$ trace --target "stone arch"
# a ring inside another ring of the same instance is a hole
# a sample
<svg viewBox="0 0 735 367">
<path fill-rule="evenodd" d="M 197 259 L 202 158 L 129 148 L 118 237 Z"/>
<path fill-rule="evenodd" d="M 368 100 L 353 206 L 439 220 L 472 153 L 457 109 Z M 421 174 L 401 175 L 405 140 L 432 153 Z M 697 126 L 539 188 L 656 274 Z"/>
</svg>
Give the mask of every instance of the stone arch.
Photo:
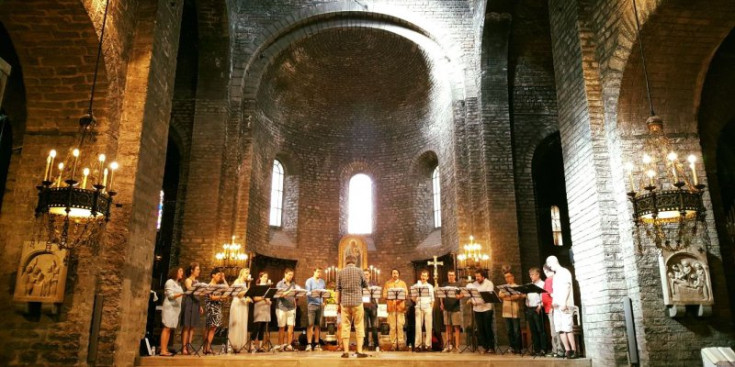
<svg viewBox="0 0 735 367">
<path fill-rule="evenodd" d="M 462 53 L 444 32 L 436 27 L 430 27 L 418 17 L 404 10 L 394 9 L 387 6 L 369 12 L 365 7 L 354 4 L 344 4 L 345 8 L 337 4 L 328 4 L 314 7 L 307 12 L 301 12 L 278 22 L 255 39 L 257 46 L 245 64 L 243 76 L 243 95 L 246 100 L 251 100 L 257 93 L 262 76 L 277 56 L 291 45 L 314 34 L 328 29 L 355 28 L 377 29 L 392 33 L 409 40 L 420 47 L 428 59 L 447 66 L 451 76 L 451 81 L 453 100 L 463 100 L 465 96 L 464 78 L 463 71 L 465 67 L 461 57 Z M 288 18 L 294 18 L 294 22 L 288 22 Z M 427 30 L 432 29 L 433 33 Z"/>
<path fill-rule="evenodd" d="M 710 195 L 712 199 L 712 209 L 717 231 L 717 235 L 723 254 L 723 262 L 727 280 L 731 314 L 735 309 L 735 284 L 732 280 L 735 276 L 735 259 L 733 255 L 734 238 L 732 221 L 735 199 L 733 195 L 735 186 L 735 126 L 735 108 L 730 97 L 735 90 L 735 72 L 732 67 L 735 57 L 735 30 L 733 30 L 718 48 L 710 64 L 703 84 L 700 107 L 697 115 L 698 131 L 702 148 L 702 154 L 707 175 Z"/>
<path fill-rule="evenodd" d="M 91 14 L 85 9 L 86 5 L 78 0 L 49 1 L 43 0 L 28 2 L 15 0 L 4 2 L 0 7 L 0 20 L 5 26 L 16 48 L 23 71 L 28 103 L 28 114 L 26 130 L 30 132 L 49 131 L 76 131 L 78 118 L 84 113 L 89 101 L 89 86 L 94 72 L 97 47 L 99 41 L 96 23 L 91 18 L 97 19 L 97 10 L 90 9 Z M 110 42 L 110 32 L 106 36 L 106 45 L 100 67 L 95 98 L 95 113 L 99 126 L 110 127 L 103 122 L 111 119 L 109 115 L 108 95 L 111 65 L 109 59 L 114 58 L 112 42 Z M 58 24 L 64 24 L 64 33 L 59 33 Z M 59 42 L 60 35 L 64 42 L 74 46 L 65 46 Z M 113 28 L 113 24 L 108 23 L 108 29 Z M 115 8 L 110 8 L 111 15 Z"/>
</svg>

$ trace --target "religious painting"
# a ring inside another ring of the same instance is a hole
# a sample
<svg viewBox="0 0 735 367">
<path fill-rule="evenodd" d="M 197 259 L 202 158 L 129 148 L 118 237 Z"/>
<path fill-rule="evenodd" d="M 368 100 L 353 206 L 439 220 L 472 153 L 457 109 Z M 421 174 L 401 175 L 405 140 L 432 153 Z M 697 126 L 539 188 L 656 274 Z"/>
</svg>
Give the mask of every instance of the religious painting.
<svg viewBox="0 0 735 367">
<path fill-rule="evenodd" d="M 63 302 L 67 271 L 67 266 L 64 260 L 68 251 L 59 249 L 55 243 L 48 246 L 44 243 L 34 242 L 26 242 L 23 247 L 20 264 L 17 273 L 15 289 L 13 300 L 17 302 L 28 302 L 59 303 Z"/>
<path fill-rule="evenodd" d="M 338 267 L 341 269 L 346 266 L 346 258 L 350 255 L 355 256 L 356 260 L 356 267 L 363 269 L 368 267 L 367 252 L 367 242 L 363 236 L 355 235 L 346 235 L 340 240 L 339 247 L 339 258 Z"/>
</svg>

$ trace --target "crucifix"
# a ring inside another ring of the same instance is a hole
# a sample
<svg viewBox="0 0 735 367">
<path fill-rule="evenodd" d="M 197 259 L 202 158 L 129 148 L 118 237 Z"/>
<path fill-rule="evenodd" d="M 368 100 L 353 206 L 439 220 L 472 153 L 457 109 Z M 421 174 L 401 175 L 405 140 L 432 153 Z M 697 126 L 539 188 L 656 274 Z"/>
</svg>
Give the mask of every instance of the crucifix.
<svg viewBox="0 0 735 367">
<path fill-rule="evenodd" d="M 433 256 L 433 261 L 428 261 L 427 265 L 432 266 L 433 266 L 434 270 L 433 274 L 434 278 L 435 287 L 438 287 L 438 267 L 444 265 L 443 260 L 442 262 L 438 261 L 438 256 Z"/>
</svg>

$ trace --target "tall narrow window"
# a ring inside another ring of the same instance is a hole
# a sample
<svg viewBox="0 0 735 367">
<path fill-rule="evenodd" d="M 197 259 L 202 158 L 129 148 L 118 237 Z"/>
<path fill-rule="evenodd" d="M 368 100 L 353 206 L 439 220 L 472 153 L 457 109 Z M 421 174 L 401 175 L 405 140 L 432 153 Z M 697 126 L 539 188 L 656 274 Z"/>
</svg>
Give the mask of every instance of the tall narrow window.
<svg viewBox="0 0 735 367">
<path fill-rule="evenodd" d="M 163 214 L 164 198 L 164 191 L 162 190 L 161 189 L 160 193 L 158 209 L 157 223 L 157 227 L 156 225 L 157 230 L 160 230 L 161 226 L 162 218 Z"/>
<path fill-rule="evenodd" d="M 441 228 L 441 194 L 439 174 L 439 169 L 437 166 L 432 173 L 433 200 L 434 226 L 436 228 Z"/>
<path fill-rule="evenodd" d="M 551 208 L 551 220 L 553 240 L 555 246 L 563 246 L 562 229 L 560 214 L 560 210 L 558 206 L 554 205 Z"/>
<path fill-rule="evenodd" d="M 272 226 L 280 227 L 282 220 L 283 198 L 284 176 L 284 169 L 282 164 L 278 160 L 274 160 L 272 178 L 270 214 L 269 224 Z"/>
<path fill-rule="evenodd" d="M 372 180 L 366 174 L 357 174 L 350 179 L 348 191 L 348 232 L 351 234 L 368 234 L 372 233 L 373 215 L 372 190 Z"/>
</svg>

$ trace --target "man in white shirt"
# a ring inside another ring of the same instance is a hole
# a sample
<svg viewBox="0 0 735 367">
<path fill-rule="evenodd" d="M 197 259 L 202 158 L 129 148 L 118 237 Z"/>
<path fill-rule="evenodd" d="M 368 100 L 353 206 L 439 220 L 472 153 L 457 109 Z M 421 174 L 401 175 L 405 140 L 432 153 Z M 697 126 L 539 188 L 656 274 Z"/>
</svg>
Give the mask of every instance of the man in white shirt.
<svg viewBox="0 0 735 367">
<path fill-rule="evenodd" d="M 544 311 L 541 293 L 528 293 L 526 297 L 526 318 L 529 324 L 532 336 L 534 350 L 534 354 L 543 357 L 548 349 L 544 324 Z M 534 267 L 529 270 L 529 273 L 531 283 L 544 290 L 544 281 L 540 278 L 541 273 L 539 268 Z"/>
<path fill-rule="evenodd" d="M 491 303 L 482 303 L 476 302 L 473 297 L 471 301 L 473 304 L 473 311 L 478 332 L 479 338 L 479 346 L 483 347 L 486 353 L 495 353 L 495 338 L 493 330 L 494 312 L 494 305 Z M 485 272 L 478 269 L 475 273 L 475 283 L 468 284 L 467 288 L 474 288 L 481 292 L 494 291 L 494 284 L 485 277 Z"/>
<path fill-rule="evenodd" d="M 546 263 L 555 274 L 553 278 L 553 283 L 552 306 L 554 310 L 554 325 L 558 333 L 566 351 L 566 358 L 571 359 L 577 358 L 576 345 L 572 331 L 573 323 L 574 301 L 572 282 L 572 275 L 568 270 L 560 265 L 558 259 L 554 256 L 548 256 Z"/>
<path fill-rule="evenodd" d="M 415 305 L 415 345 L 417 351 L 427 351 L 431 349 L 431 345 L 433 320 L 434 290 L 433 286 L 428 282 L 429 276 L 429 271 L 425 269 L 421 271 L 419 280 L 412 288 L 417 288 L 421 295 L 413 298 Z M 422 344 L 422 326 L 425 326 L 426 334 Z"/>
</svg>

